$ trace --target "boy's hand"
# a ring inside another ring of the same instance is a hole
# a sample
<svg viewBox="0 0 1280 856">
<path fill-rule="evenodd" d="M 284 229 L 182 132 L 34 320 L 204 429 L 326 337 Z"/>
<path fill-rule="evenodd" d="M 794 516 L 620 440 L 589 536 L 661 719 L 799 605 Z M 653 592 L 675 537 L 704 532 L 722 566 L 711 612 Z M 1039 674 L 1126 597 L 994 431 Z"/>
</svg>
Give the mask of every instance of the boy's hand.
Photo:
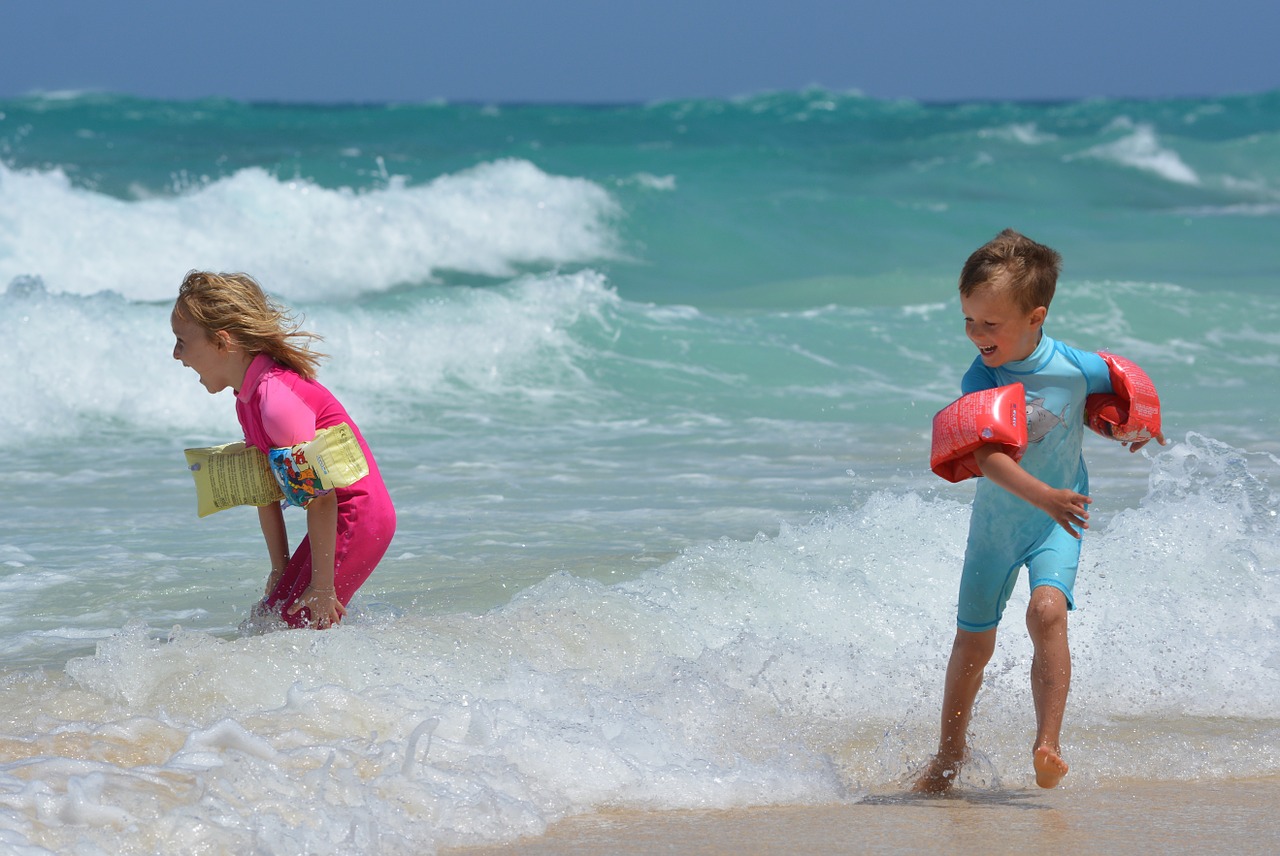
<svg viewBox="0 0 1280 856">
<path fill-rule="evenodd" d="M 1043 511 L 1075 538 L 1079 538 L 1081 531 L 1088 528 L 1088 517 L 1087 506 L 1092 500 L 1088 497 L 1066 488 L 1053 488 L 1031 475 L 999 447 L 988 445 L 980 448 L 974 453 L 984 476 L 1020 498 Z"/>
<path fill-rule="evenodd" d="M 1154 436 L 1144 440 L 1121 444 L 1128 446 L 1131 453 L 1135 453 L 1142 448 L 1153 439 L 1157 441 L 1160 446 L 1167 445 L 1167 440 L 1161 432 L 1157 432 Z"/>
<path fill-rule="evenodd" d="M 1088 528 L 1088 517 L 1087 506 L 1092 500 L 1088 497 L 1068 489 L 1046 488 L 1044 498 L 1034 503 L 1044 511 L 1073 537 L 1079 539 L 1081 531 Z"/>
</svg>

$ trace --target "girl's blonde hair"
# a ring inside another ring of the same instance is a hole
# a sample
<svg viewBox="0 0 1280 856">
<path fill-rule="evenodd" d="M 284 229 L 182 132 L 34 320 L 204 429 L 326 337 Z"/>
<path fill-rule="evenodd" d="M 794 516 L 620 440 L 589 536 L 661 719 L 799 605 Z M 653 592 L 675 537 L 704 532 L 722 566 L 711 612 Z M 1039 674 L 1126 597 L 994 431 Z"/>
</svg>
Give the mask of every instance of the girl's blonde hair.
<svg viewBox="0 0 1280 856">
<path fill-rule="evenodd" d="M 203 328 L 211 338 L 221 331 L 227 332 L 235 345 L 254 355 L 263 353 L 308 379 L 314 378 L 320 361 L 327 355 L 310 350 L 309 343 L 323 339 L 319 335 L 303 330 L 286 308 L 268 296 L 252 277 L 243 273 L 219 273 L 190 271 L 181 284 L 174 310 L 183 318 Z"/>
</svg>

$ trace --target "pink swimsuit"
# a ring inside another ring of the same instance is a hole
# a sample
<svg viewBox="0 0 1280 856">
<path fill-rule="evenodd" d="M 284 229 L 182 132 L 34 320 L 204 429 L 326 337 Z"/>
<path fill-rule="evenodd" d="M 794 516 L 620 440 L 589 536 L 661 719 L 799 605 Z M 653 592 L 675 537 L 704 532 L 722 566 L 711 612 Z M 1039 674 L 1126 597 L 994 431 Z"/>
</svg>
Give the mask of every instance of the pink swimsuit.
<svg viewBox="0 0 1280 856">
<path fill-rule="evenodd" d="M 248 444 L 264 451 L 308 441 L 315 437 L 317 430 L 345 422 L 351 427 L 369 464 L 369 474 L 348 488 L 336 488 L 338 507 L 334 576 L 337 599 L 345 606 L 371 573 L 388 548 L 397 524 L 394 507 L 374 458 L 357 426 L 334 396 L 318 382 L 306 379 L 264 354 L 258 354 L 249 367 L 243 387 L 237 392 L 236 411 Z M 293 553 L 277 586 L 263 601 L 265 608 L 280 614 L 292 627 L 309 624 L 310 614 L 306 608 L 291 616 L 284 612 L 303 592 L 311 580 L 311 554 L 309 538 L 305 538 Z"/>
</svg>

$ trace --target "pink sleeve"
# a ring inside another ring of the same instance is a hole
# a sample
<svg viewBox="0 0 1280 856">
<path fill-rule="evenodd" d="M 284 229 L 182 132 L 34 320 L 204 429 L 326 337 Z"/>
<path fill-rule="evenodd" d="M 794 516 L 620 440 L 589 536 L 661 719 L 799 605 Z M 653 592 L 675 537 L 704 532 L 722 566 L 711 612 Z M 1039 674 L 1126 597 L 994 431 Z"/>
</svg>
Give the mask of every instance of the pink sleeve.
<svg viewBox="0 0 1280 856">
<path fill-rule="evenodd" d="M 275 376 L 265 381 L 260 391 L 260 405 L 263 428 L 273 447 L 278 448 L 310 441 L 316 437 L 316 416 L 307 404 L 287 385 Z"/>
</svg>

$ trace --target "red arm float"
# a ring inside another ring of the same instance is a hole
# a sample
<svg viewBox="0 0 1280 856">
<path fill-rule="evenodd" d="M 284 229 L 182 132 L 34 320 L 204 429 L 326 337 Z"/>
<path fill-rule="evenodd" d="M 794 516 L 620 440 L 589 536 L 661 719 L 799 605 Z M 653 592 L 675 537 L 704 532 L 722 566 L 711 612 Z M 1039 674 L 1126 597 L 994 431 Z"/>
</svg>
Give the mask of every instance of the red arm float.
<svg viewBox="0 0 1280 856">
<path fill-rule="evenodd" d="M 961 397 L 936 414 L 933 420 L 931 460 L 931 470 L 945 480 L 955 483 L 971 477 L 982 476 L 973 453 L 980 447 L 990 444 L 1002 445 L 1004 449 L 1015 461 L 1020 459 L 1027 445 L 1027 429 L 1025 391 L 1021 382 L 981 391 Z"/>
<path fill-rule="evenodd" d="M 1102 436 L 1122 442 L 1132 442 L 1148 440 L 1161 431 L 1160 404 L 1153 382 L 1137 365 L 1127 359 L 1108 352 L 1100 352 L 1110 371 L 1113 394 L 1094 394 L 1087 397 L 1085 405 L 1085 421 L 1087 426 Z"/>
</svg>

